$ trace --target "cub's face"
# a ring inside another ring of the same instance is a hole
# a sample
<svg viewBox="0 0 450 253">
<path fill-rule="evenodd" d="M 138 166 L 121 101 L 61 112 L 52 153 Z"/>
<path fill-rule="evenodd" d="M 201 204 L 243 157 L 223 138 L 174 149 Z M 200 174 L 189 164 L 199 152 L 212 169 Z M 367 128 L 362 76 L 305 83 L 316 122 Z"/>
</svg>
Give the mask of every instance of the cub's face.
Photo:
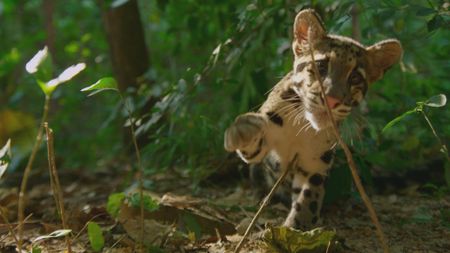
<svg viewBox="0 0 450 253">
<path fill-rule="evenodd" d="M 294 26 L 294 34 L 293 49 L 295 57 L 293 67 L 293 89 L 303 100 L 305 117 L 314 129 L 319 130 L 331 127 L 326 110 L 326 104 L 328 104 L 336 121 L 341 121 L 349 115 L 353 107 L 357 106 L 363 99 L 370 84 L 381 78 L 386 70 L 399 60 L 402 54 L 401 44 L 396 40 L 386 40 L 369 47 L 365 47 L 359 43 L 349 38 L 327 34 L 317 14 L 312 10 L 303 10 L 297 15 Z M 315 74 L 309 45 L 312 44 L 315 63 L 326 94 L 324 99 L 321 94 L 320 85 Z"/>
</svg>

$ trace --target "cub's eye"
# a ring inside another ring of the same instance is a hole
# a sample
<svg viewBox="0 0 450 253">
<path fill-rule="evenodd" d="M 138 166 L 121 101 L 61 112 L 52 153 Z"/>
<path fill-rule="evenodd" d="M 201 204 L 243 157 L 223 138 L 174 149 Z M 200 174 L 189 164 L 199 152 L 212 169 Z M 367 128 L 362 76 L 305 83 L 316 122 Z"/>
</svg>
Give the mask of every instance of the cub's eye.
<svg viewBox="0 0 450 253">
<path fill-rule="evenodd" d="M 323 77 L 327 75 L 328 69 L 328 60 L 324 59 L 326 60 L 319 60 L 315 62 L 320 75 Z"/>
<path fill-rule="evenodd" d="M 348 79 L 348 83 L 351 85 L 355 85 L 360 83 L 363 82 L 363 77 L 358 71 L 354 70 L 353 70 Z"/>
</svg>

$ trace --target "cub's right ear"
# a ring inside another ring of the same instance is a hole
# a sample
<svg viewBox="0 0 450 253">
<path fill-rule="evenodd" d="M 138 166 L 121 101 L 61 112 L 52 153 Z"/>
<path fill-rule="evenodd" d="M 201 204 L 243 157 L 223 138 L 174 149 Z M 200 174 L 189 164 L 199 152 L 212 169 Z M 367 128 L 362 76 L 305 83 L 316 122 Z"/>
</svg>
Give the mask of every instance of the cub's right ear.
<svg viewBox="0 0 450 253">
<path fill-rule="evenodd" d="M 312 9 L 307 9 L 300 11 L 297 15 L 295 19 L 294 28 L 294 40 L 293 49 L 295 54 L 298 55 L 301 53 L 303 47 L 308 45 L 309 38 L 313 44 L 314 43 L 319 40 L 326 36 L 326 31 L 323 25 L 319 15 Z M 308 34 L 309 29 L 310 33 Z"/>
</svg>

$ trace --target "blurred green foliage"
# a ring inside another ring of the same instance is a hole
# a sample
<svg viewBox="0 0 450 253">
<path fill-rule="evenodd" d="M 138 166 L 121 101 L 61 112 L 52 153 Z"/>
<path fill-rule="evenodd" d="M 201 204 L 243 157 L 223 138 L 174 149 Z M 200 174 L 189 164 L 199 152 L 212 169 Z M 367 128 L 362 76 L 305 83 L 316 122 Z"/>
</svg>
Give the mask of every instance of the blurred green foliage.
<svg viewBox="0 0 450 253">
<path fill-rule="evenodd" d="M 409 117 L 382 136 L 381 129 L 392 119 L 415 106 L 416 101 L 423 101 L 436 94 L 450 94 L 449 64 L 450 46 L 449 5 L 447 1 L 433 0 L 408 1 L 404 0 L 334 1 L 328 0 L 303 2 L 287 0 L 213 1 L 189 0 L 181 1 L 147 0 L 139 1 L 141 15 L 151 59 L 151 66 L 144 75 L 152 83 L 139 89 L 137 97 L 128 99 L 134 111 L 141 111 L 137 132 L 144 141 L 143 158 L 147 173 L 163 172 L 169 169 L 192 177 L 195 182 L 205 178 L 223 164 L 227 156 L 223 148 L 223 131 L 238 114 L 257 108 L 265 99 L 267 91 L 291 69 L 292 59 L 290 44 L 292 37 L 292 25 L 296 12 L 303 8 L 312 7 L 320 13 L 329 32 L 350 36 L 352 29 L 350 12 L 354 3 L 358 4 L 362 44 L 369 45 L 385 38 L 398 38 L 404 47 L 403 61 L 392 69 L 369 91 L 363 131 L 351 140 L 358 162 L 366 171 L 375 166 L 392 171 L 401 171 L 427 166 L 436 160 L 443 161 L 439 153 L 440 146 L 428 129 L 425 121 Z M 60 168 L 97 167 L 107 160 L 117 162 L 117 154 L 123 153 L 121 125 L 127 113 L 120 111 L 119 100 L 111 96 L 100 96 L 96 99 L 87 99 L 78 91 L 95 80 L 112 74 L 108 47 L 102 26 L 100 10 L 94 0 L 71 1 L 56 1 L 54 24 L 57 32 L 54 58 L 58 66 L 66 67 L 73 62 L 86 62 L 88 68 L 68 86 L 55 92 L 54 109 L 51 113 L 56 139 L 57 154 L 63 164 Z M 44 43 L 46 37 L 40 0 L 19 1 L 7 0 L 0 3 L 0 36 L 5 39 L 0 40 L 0 110 L 12 109 L 39 117 L 40 100 L 37 88 L 23 72 L 25 59 L 29 59 Z M 450 110 L 445 108 L 426 111 L 444 143 L 448 143 L 450 135 Z M 151 98 L 158 102 L 150 109 L 144 107 Z"/>
</svg>

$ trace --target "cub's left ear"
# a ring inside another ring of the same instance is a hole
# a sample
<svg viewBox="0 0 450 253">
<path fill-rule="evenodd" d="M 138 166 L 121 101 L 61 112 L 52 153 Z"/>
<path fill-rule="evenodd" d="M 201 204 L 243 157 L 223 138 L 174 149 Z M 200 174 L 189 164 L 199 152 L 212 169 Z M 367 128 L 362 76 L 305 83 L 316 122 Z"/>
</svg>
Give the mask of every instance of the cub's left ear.
<svg viewBox="0 0 450 253">
<path fill-rule="evenodd" d="M 389 39 L 377 43 L 367 48 L 370 64 L 369 82 L 374 82 L 382 78 L 383 74 L 394 64 L 398 62 L 401 59 L 403 52 L 401 44 L 398 40 L 393 39 Z"/>
</svg>

